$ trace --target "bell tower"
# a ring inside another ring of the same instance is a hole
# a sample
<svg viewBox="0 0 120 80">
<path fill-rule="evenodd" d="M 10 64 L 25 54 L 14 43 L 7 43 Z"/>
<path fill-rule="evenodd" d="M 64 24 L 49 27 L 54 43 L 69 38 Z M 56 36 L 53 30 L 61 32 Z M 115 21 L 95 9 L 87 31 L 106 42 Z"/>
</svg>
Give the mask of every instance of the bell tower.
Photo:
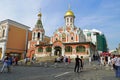
<svg viewBox="0 0 120 80">
<path fill-rule="evenodd" d="M 43 41 L 45 33 L 45 31 L 43 27 L 41 19 L 42 15 L 39 11 L 38 15 L 38 19 L 34 28 L 32 31 L 32 40 Z"/>
<path fill-rule="evenodd" d="M 70 6 L 67 12 L 66 12 L 64 17 L 65 21 L 65 25 L 68 26 L 74 27 L 74 20 L 75 16 L 71 9 L 70 10 Z"/>
</svg>

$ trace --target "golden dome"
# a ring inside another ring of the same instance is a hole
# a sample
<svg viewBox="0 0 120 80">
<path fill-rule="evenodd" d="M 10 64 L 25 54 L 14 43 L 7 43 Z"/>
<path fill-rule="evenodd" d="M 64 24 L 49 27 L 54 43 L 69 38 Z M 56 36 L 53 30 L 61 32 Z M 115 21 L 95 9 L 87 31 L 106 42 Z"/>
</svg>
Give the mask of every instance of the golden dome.
<svg viewBox="0 0 120 80">
<path fill-rule="evenodd" d="M 37 15 L 41 17 L 43 15 L 41 13 L 37 13 L 39 14 Z"/>
<path fill-rule="evenodd" d="M 74 16 L 74 13 L 70 10 L 68 10 L 65 14 L 65 16 Z"/>
</svg>

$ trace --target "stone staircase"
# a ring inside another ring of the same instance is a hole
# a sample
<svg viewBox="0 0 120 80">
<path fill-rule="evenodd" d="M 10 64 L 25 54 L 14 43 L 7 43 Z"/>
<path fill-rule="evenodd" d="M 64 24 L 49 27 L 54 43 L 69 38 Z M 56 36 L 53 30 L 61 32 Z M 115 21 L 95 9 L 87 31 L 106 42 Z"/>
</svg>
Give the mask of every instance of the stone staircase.
<svg viewBox="0 0 120 80">
<path fill-rule="evenodd" d="M 47 56 L 43 57 L 39 57 L 36 59 L 36 63 L 43 62 L 54 62 L 56 60 L 54 59 L 58 57 L 56 56 Z"/>
</svg>

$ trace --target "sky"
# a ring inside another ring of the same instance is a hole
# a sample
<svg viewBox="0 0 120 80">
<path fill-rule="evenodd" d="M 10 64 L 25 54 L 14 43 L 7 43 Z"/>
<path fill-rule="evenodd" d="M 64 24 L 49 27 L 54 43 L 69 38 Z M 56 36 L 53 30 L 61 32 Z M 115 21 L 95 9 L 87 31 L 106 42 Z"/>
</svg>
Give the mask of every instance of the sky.
<svg viewBox="0 0 120 80">
<path fill-rule="evenodd" d="M 40 11 L 42 14 L 42 20 L 43 26 L 45 30 L 45 34 L 48 36 L 52 36 L 55 31 L 57 29 L 65 24 L 64 20 L 64 16 L 67 10 L 68 10 L 68 6 L 69 4 L 71 9 L 74 13 L 75 17 L 75 25 L 83 30 L 84 29 L 96 29 L 102 32 L 106 37 L 107 42 L 108 46 L 109 49 L 112 50 L 117 48 L 119 43 L 120 43 L 120 0 L 0 0 L 0 21 L 4 20 L 9 19 L 13 20 L 28 26 L 32 29 L 31 30 L 33 29 L 36 23 L 38 18 L 37 15 Z"/>
</svg>

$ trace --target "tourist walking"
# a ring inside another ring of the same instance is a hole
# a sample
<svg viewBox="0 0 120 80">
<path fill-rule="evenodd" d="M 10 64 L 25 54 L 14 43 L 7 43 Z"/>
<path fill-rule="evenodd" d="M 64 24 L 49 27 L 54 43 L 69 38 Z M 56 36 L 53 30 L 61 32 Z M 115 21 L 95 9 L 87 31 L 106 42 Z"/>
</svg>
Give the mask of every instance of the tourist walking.
<svg viewBox="0 0 120 80">
<path fill-rule="evenodd" d="M 4 60 L 3 61 L 3 65 L 1 69 L 1 74 L 3 72 L 6 67 L 8 73 L 9 72 L 10 72 L 11 60 L 9 56 L 5 56 Z"/>
<path fill-rule="evenodd" d="M 12 62 L 13 61 L 11 56 L 8 56 L 7 66 L 8 72 L 11 72 L 11 68 Z"/>
<path fill-rule="evenodd" d="M 19 57 L 15 56 L 15 65 L 18 65 L 18 58 Z"/>
<path fill-rule="evenodd" d="M 116 62 L 117 55 L 113 55 L 111 60 L 112 66 L 113 69 L 116 70 L 115 62 Z"/>
<path fill-rule="evenodd" d="M 6 67 L 7 69 L 7 66 L 8 56 L 5 56 L 4 60 L 3 58 L 3 65 L 1 69 L 1 74 L 3 72 Z"/>
<path fill-rule="evenodd" d="M 82 71 L 83 70 L 84 62 L 83 56 L 81 56 L 80 61 L 81 61 L 80 66 L 80 70 Z"/>
<path fill-rule="evenodd" d="M 80 67 L 80 63 L 82 63 L 82 62 L 78 55 L 77 56 L 75 59 L 75 65 L 74 72 L 77 72 L 75 71 L 79 72 Z"/>
<path fill-rule="evenodd" d="M 119 78 L 120 78 L 120 55 L 119 55 L 115 58 L 114 59 L 113 64 L 115 64 L 115 76 Z"/>
</svg>

